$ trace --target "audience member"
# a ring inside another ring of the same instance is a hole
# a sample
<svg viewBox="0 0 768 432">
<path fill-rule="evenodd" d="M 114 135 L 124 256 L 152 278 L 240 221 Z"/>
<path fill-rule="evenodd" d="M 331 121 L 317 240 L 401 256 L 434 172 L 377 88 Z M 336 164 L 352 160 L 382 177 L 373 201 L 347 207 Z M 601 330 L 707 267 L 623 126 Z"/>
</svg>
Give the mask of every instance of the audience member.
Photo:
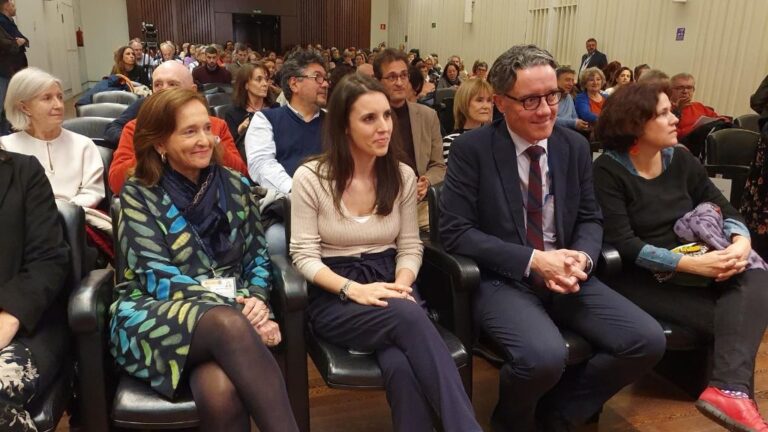
<svg viewBox="0 0 768 432">
<path fill-rule="evenodd" d="M 606 96 L 602 91 L 603 84 L 606 79 L 601 69 L 595 67 L 584 69 L 580 76 L 580 86 L 584 91 L 576 96 L 574 103 L 578 117 L 593 126 L 600 115 Z"/>
<path fill-rule="evenodd" d="M 678 140 L 683 139 L 697 127 L 710 119 L 702 119 L 702 117 L 707 117 L 713 119 L 723 118 L 713 109 L 693 100 L 695 91 L 695 81 L 693 76 L 688 73 L 681 73 L 674 75 L 671 79 L 671 90 L 669 99 L 673 106 L 674 113 L 680 118 L 677 126 Z"/>
<path fill-rule="evenodd" d="M 651 70 L 650 66 L 646 64 L 640 64 L 635 67 L 633 72 L 634 80 L 638 81 L 644 73 Z"/>
<path fill-rule="evenodd" d="M 431 52 L 430 57 L 432 57 L 434 61 L 434 66 L 432 67 L 436 70 L 435 71 L 438 76 L 441 75 L 442 71 L 442 66 L 439 61 L 439 57 L 437 53 L 432 53 Z"/>
<path fill-rule="evenodd" d="M 174 44 L 170 42 L 164 42 L 160 44 L 160 49 L 161 57 L 154 62 L 152 66 L 157 66 L 165 62 L 171 61 L 184 62 L 176 56 L 176 48 Z"/>
<path fill-rule="evenodd" d="M 429 186 L 442 182 L 445 175 L 446 166 L 442 154 L 442 143 L 439 120 L 434 110 L 420 104 L 406 102 L 409 88 L 407 58 L 404 54 L 393 49 L 386 49 L 377 56 L 374 70 L 376 78 L 384 85 L 397 120 L 398 133 L 403 144 L 404 153 L 402 161 L 411 167 L 417 175 L 417 200 L 421 202 L 418 209 L 420 227 L 424 228 L 428 227 L 428 208 L 424 200 Z"/>
<path fill-rule="evenodd" d="M 8 86 L 9 81 L 16 72 L 28 66 L 27 64 L 26 50 L 29 46 L 29 40 L 21 33 L 13 19 L 16 15 L 16 6 L 14 0 L 0 0 L 0 55 L 3 60 L 0 64 L 0 107 L 4 106 L 4 101 Z"/>
<path fill-rule="evenodd" d="M 626 67 L 622 67 L 614 72 L 614 78 L 610 81 L 612 81 L 613 85 L 605 90 L 604 92 L 608 97 L 620 87 L 630 83 L 634 81 L 631 68 Z"/>
<path fill-rule="evenodd" d="M 597 68 L 601 69 L 608 65 L 607 58 L 605 54 L 597 50 L 597 41 L 593 38 L 589 38 L 586 42 L 586 48 L 587 52 L 581 57 L 581 64 L 579 68 L 579 75 L 580 77 L 583 71 L 589 68 Z"/>
<path fill-rule="evenodd" d="M 456 93 L 453 105 L 454 128 L 453 132 L 443 138 L 443 156 L 447 165 L 451 145 L 456 138 L 468 131 L 479 127 L 490 122 L 493 114 L 493 88 L 487 83 L 485 79 L 475 79 L 463 84 Z"/>
<path fill-rule="evenodd" d="M 332 96 L 323 140 L 326 151 L 318 158 L 303 165 L 296 172 L 292 199 L 290 248 L 294 263 L 310 284 L 307 313 L 314 332 L 324 339 L 348 349 L 373 351 L 383 375 L 394 428 L 398 431 L 426 431 L 434 429 L 433 410 L 437 414 L 445 431 L 468 432 L 481 431 L 451 355 L 437 330 L 420 304 L 419 294 L 413 285 L 421 265 L 422 249 L 416 218 L 416 179 L 411 168 L 399 161 L 397 144 L 391 144 L 393 137 L 392 111 L 383 87 L 373 79 L 354 73 L 343 79 Z"/>
<path fill-rule="evenodd" d="M 590 274 L 597 263 L 602 243 L 601 214 L 594 197 L 589 146 L 582 136 L 565 128 L 553 127 L 561 94 L 557 84 L 554 57 L 533 45 L 512 47 L 494 62 L 488 78 L 495 91 L 494 101 L 505 118 L 459 136 L 452 145 L 451 160 L 441 196 L 441 233 L 444 246 L 450 252 L 473 258 L 480 266 L 480 283 L 473 293 L 474 321 L 503 348 L 506 362 L 500 372 L 499 402 L 492 416 L 492 428 L 499 431 L 570 430 L 596 414 L 611 396 L 649 371 L 664 353 L 665 339 L 659 323 Z M 565 371 L 568 349 L 556 323 L 577 332 L 592 343 L 595 353 L 583 364 Z"/>
<path fill-rule="evenodd" d="M 360 51 L 355 54 L 354 62 L 354 66 L 357 68 L 364 64 L 367 64 L 367 58 L 364 52 Z"/>
<path fill-rule="evenodd" d="M 195 69 L 192 73 L 193 78 L 195 83 L 202 84 L 215 83 L 230 84 L 232 80 L 232 77 L 229 71 L 225 68 L 219 65 L 218 58 L 219 50 L 213 46 L 209 46 L 205 51 L 205 64 L 202 64 Z"/>
<path fill-rule="evenodd" d="M 259 112 L 254 115 L 247 130 L 245 140 L 248 168 L 251 178 L 262 186 L 284 193 L 289 193 L 292 187 L 292 177 L 302 160 L 310 156 L 320 154 L 322 150 L 320 136 L 324 113 L 321 109 L 326 103 L 329 84 L 322 63 L 322 57 L 313 50 L 297 50 L 288 59 L 285 65 L 281 85 L 288 104 L 279 108 Z"/>
<path fill-rule="evenodd" d="M 251 198 L 248 179 L 219 165 L 219 157 L 204 98 L 191 89 L 174 89 L 159 93 L 144 104 L 139 114 L 136 138 L 136 170 L 122 192 L 119 238 L 123 256 L 128 257 L 123 277 L 126 281 L 117 290 L 117 299 L 111 309 L 110 338 L 111 352 L 124 372 L 150 385 L 154 391 L 169 399 L 177 398 L 183 380 L 188 381 L 203 430 L 249 431 L 251 417 L 262 431 L 298 431 L 278 364 L 267 347 L 279 344 L 281 337 L 278 325 L 269 318 L 270 263 L 261 227 L 258 204 Z M 187 314 L 184 320 L 166 312 L 169 307 Z M 160 332 L 169 333 L 162 341 L 155 336 Z"/>
<path fill-rule="evenodd" d="M 134 136 L 136 129 L 136 119 L 141 106 L 155 95 L 148 98 L 140 99 L 126 109 L 122 115 L 108 126 L 105 135 L 110 139 L 117 139 L 118 143 L 109 171 L 109 185 L 114 194 L 119 194 L 130 172 L 134 169 L 136 162 L 134 147 Z M 162 93 L 165 89 L 176 88 L 195 89 L 191 74 L 183 65 L 177 62 L 168 62 L 160 65 L 153 73 L 153 87 L 155 94 Z M 233 138 L 229 131 L 225 121 L 212 116 L 210 120 L 211 124 L 211 133 L 219 137 L 219 144 L 222 149 L 222 165 L 247 175 L 247 168 L 235 146 Z"/>
<path fill-rule="evenodd" d="M 225 113 L 225 120 L 236 143 L 244 142 L 244 135 L 255 112 L 274 107 L 269 90 L 269 79 L 268 72 L 264 66 L 259 64 L 255 66 L 249 64 L 245 64 L 238 69 L 235 78 L 232 107 Z M 242 156 L 246 157 L 244 147 L 237 146 Z"/>
<path fill-rule="evenodd" d="M 437 89 L 448 88 L 452 88 L 456 89 L 460 86 L 462 82 L 459 76 L 459 67 L 457 63 L 449 62 L 443 70 L 443 74 L 437 83 Z"/>
<path fill-rule="evenodd" d="M 5 107 L 8 119 L 12 125 L 18 132 L 2 138 L 2 145 L 6 150 L 35 157 L 43 167 L 56 199 L 66 201 L 85 208 L 95 208 L 105 196 L 103 166 L 99 151 L 91 139 L 62 128 L 64 116 L 64 99 L 61 81 L 55 77 L 37 68 L 31 67 L 16 73 L 10 82 Z"/>
<path fill-rule="evenodd" d="M 428 81 L 426 74 L 427 68 L 423 61 L 417 61 L 415 65 L 408 67 L 410 89 L 408 90 L 406 99 L 408 102 L 415 103 L 420 100 L 427 105 L 432 105 L 434 101 L 434 95 L 429 94 L 435 91 L 435 85 Z"/>
<path fill-rule="evenodd" d="M 341 82 L 342 78 L 350 74 L 355 73 L 355 68 L 352 67 L 344 63 L 334 68 L 331 72 L 329 76 L 328 99 L 331 96 L 334 89 L 337 84 Z"/>
<path fill-rule="evenodd" d="M 764 119 L 768 119 L 768 74 L 763 80 L 755 92 L 750 98 L 750 107 L 758 114 Z"/>
<path fill-rule="evenodd" d="M 590 131 L 590 124 L 582 119 L 578 118 L 574 103 L 573 92 L 575 85 L 575 71 L 569 67 L 559 67 L 556 72 L 558 87 L 563 93 L 559 102 L 556 121 L 557 125 L 570 128 L 585 134 Z"/>
<path fill-rule="evenodd" d="M 479 78 L 484 80 L 487 79 L 488 69 L 489 68 L 486 62 L 480 60 L 476 60 L 473 65 L 472 70 L 472 78 Z"/>
<path fill-rule="evenodd" d="M 3 383 L 0 392 L 0 424 L 4 431 L 36 432 L 38 428 L 28 410 L 33 397 L 46 395 L 55 378 L 62 372 L 67 372 L 64 360 L 68 355 L 71 341 L 67 319 L 67 303 L 70 293 L 62 289 L 68 270 L 69 255 L 67 246 L 63 239 L 57 210 L 51 188 L 39 162 L 32 157 L 5 151 L 0 142 L 0 224 L 2 231 L 0 238 L 0 359 L 0 374 Z"/>
<path fill-rule="evenodd" d="M 244 65 L 248 63 L 248 50 L 245 44 L 237 43 L 234 49 L 234 59 L 226 68 L 230 73 L 232 77 L 235 77 L 237 70 L 241 68 Z"/>
<path fill-rule="evenodd" d="M 640 82 L 651 83 L 659 83 L 661 82 L 669 84 L 669 76 L 664 72 L 660 70 L 656 69 L 650 69 L 641 74 L 641 78 L 636 78 L 636 81 Z"/>
<path fill-rule="evenodd" d="M 373 66 L 371 63 L 368 63 L 358 66 L 356 71 L 361 74 L 366 75 L 370 77 L 374 77 L 374 73 Z"/>
<path fill-rule="evenodd" d="M 110 74 L 120 74 L 125 76 L 133 82 L 137 82 L 146 85 L 150 85 L 149 81 L 144 68 L 137 65 L 133 50 L 128 46 L 122 46 L 114 54 L 114 64 Z"/>
<path fill-rule="evenodd" d="M 704 167 L 685 149 L 677 147 L 676 128 L 678 121 L 666 92 L 668 88 L 664 82 L 623 87 L 609 98 L 595 132 L 607 151 L 596 160 L 594 178 L 597 197 L 604 214 L 605 241 L 619 249 L 625 272 L 611 285 L 654 316 L 714 338 L 713 361 L 709 385 L 699 397 L 695 407 L 728 430 L 768 430 L 752 399 L 755 358 L 768 322 L 768 290 L 768 273 L 763 262 L 752 261 L 750 238 L 741 216 L 710 180 Z M 702 205 L 711 207 L 711 216 L 694 216 L 708 225 L 708 234 L 699 240 L 709 244 L 710 252 L 694 255 L 685 255 L 672 250 L 681 244 L 692 211 L 699 211 Z"/>
</svg>

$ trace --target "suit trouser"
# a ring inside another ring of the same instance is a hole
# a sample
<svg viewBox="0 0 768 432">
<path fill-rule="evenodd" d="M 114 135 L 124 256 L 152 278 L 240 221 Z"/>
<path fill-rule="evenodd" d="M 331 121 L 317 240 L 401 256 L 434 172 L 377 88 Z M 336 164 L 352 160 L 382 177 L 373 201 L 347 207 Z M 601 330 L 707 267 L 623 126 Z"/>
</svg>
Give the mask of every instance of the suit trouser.
<svg viewBox="0 0 768 432">
<path fill-rule="evenodd" d="M 642 310 L 595 278 L 582 283 L 579 293 L 564 295 L 530 287 L 527 283 L 507 280 L 483 280 L 474 298 L 474 316 L 478 326 L 504 349 L 507 361 L 500 371 L 499 401 L 493 416 L 494 431 L 532 431 L 536 429 L 536 414 L 559 417 L 566 422 L 575 425 L 582 424 L 599 410 L 605 402 L 622 388 L 639 378 L 662 358 L 665 348 L 665 337 L 659 324 Z M 568 353 L 558 326 L 567 328 L 579 334 L 593 345 L 595 353 L 588 361 L 565 369 Z"/>
<path fill-rule="evenodd" d="M 361 305 L 350 301 L 342 303 L 338 297 L 312 285 L 308 313 L 313 330 L 319 336 L 334 344 L 357 350 L 374 351 L 383 374 L 387 398 L 391 407 L 394 427 L 398 431 L 433 431 L 432 411 L 440 417 L 445 431 L 468 432 L 482 430 L 476 421 L 471 403 L 466 394 L 455 364 L 449 351 L 442 338 L 422 307 L 413 301 L 402 299 L 387 299 L 388 305 L 383 307 Z M 394 260 L 393 256 L 380 260 L 375 259 L 366 263 L 364 257 L 358 264 L 329 265 L 336 273 L 362 283 L 377 279 L 384 281 L 394 281 Z"/>
<path fill-rule="evenodd" d="M 712 335 L 714 339 L 714 352 L 712 376 L 709 384 L 719 388 L 750 393 L 756 357 L 768 320 L 768 270 L 748 270 L 725 281 L 706 288 L 681 286 L 668 283 L 658 283 L 647 270 L 637 269 L 624 275 L 614 283 L 617 290 L 644 309 L 658 318 L 684 325 L 706 335 Z"/>
</svg>

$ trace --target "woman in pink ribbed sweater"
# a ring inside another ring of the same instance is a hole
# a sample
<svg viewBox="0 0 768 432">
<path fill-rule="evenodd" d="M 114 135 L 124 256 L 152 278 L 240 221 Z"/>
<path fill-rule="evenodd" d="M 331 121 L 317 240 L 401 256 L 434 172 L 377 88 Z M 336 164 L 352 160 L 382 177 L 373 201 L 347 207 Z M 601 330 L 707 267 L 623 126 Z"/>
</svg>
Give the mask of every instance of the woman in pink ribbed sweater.
<svg viewBox="0 0 768 432">
<path fill-rule="evenodd" d="M 414 283 L 421 264 L 422 248 L 418 233 L 416 205 L 416 177 L 411 168 L 399 161 L 399 147 L 393 138 L 393 114 L 383 87 L 373 79 L 357 73 L 344 78 L 333 91 L 324 125 L 324 154 L 298 168 L 293 177 L 290 248 L 294 263 L 310 283 L 308 315 L 316 335 L 332 343 L 354 350 L 374 352 L 382 370 L 395 430 L 433 430 L 432 408 L 438 415 L 445 431 L 481 431 L 448 349 L 422 307 Z"/>
</svg>

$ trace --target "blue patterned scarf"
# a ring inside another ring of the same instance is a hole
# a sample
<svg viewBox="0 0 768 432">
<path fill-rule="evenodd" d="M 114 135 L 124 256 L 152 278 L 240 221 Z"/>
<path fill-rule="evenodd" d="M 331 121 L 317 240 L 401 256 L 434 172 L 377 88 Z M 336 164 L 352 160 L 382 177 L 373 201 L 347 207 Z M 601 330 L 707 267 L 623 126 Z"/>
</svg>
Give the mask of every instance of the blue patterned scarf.
<svg viewBox="0 0 768 432">
<path fill-rule="evenodd" d="M 233 262 L 234 249 L 232 244 L 229 240 L 230 228 L 226 213 L 227 208 L 225 187 L 221 169 L 215 165 L 208 166 L 200 172 L 197 185 L 184 176 L 166 165 L 160 184 L 169 195 L 174 204 L 184 216 L 197 234 L 207 255 L 221 264 Z"/>
</svg>

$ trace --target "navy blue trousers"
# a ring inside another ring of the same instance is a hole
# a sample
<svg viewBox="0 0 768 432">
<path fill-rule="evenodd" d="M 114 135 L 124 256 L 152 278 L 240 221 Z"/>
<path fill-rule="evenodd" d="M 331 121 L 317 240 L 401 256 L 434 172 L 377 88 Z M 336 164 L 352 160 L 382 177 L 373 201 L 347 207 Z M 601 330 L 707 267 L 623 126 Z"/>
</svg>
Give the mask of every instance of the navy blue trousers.
<svg viewBox="0 0 768 432">
<path fill-rule="evenodd" d="M 476 421 L 471 403 L 466 394 L 455 364 L 445 343 L 421 306 L 409 300 L 401 299 L 387 299 L 388 306 L 382 307 L 361 305 L 350 301 L 342 303 L 338 297 L 315 286 L 310 286 L 309 318 L 314 332 L 327 341 L 347 348 L 374 352 L 384 377 L 387 399 L 390 405 L 395 430 L 401 432 L 409 431 L 420 432 L 433 430 L 432 412 L 437 413 L 446 432 L 469 432 L 482 430 Z M 360 283 L 395 281 L 395 250 L 374 254 L 368 254 L 361 257 L 328 258 L 323 261 L 336 273 Z"/>
<path fill-rule="evenodd" d="M 561 295 L 517 281 L 483 279 L 474 297 L 474 316 L 476 323 L 504 349 L 507 361 L 500 371 L 499 401 L 492 418 L 493 431 L 536 431 L 536 413 L 542 418 L 556 417 L 571 425 L 582 424 L 598 411 L 609 398 L 652 368 L 663 356 L 666 343 L 662 328 L 652 317 L 595 278 L 591 279 L 580 284 L 581 290 L 576 294 Z M 568 353 L 559 328 L 564 327 L 582 336 L 592 344 L 595 354 L 588 361 L 565 369 Z"/>
</svg>

